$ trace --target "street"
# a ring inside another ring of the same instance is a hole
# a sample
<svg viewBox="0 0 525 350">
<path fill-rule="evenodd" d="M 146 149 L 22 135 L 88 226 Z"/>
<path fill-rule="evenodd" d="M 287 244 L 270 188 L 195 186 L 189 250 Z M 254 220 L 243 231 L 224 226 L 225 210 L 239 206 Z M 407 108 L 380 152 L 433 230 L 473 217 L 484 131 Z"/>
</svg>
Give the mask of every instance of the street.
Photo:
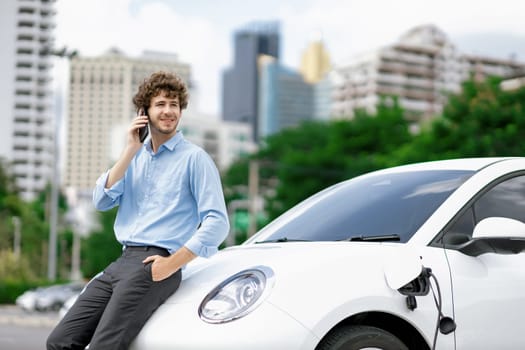
<svg viewBox="0 0 525 350">
<path fill-rule="evenodd" d="M 54 326 L 58 321 L 58 313 L 29 313 L 24 311 L 13 305 L 0 305 L 0 349 L 7 350 L 40 350 L 45 349 L 45 342 L 48 335 Z"/>
</svg>

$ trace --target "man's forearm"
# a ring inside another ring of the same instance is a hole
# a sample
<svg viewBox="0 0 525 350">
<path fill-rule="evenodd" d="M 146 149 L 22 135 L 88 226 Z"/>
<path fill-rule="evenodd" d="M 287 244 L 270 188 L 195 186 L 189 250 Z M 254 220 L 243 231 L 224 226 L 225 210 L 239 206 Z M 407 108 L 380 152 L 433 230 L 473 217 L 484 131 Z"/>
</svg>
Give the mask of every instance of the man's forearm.
<svg viewBox="0 0 525 350">
<path fill-rule="evenodd" d="M 127 147 L 123 152 L 119 159 L 111 169 L 108 176 L 105 186 L 105 188 L 110 188 L 118 181 L 123 177 L 130 163 L 137 151 Z"/>
<path fill-rule="evenodd" d="M 169 257 L 164 257 L 157 255 L 150 256 L 143 260 L 143 263 L 147 263 L 152 262 L 152 277 L 153 281 L 159 281 L 163 280 L 167 278 L 180 269 L 196 257 L 196 255 L 187 248 L 183 246 Z"/>
<path fill-rule="evenodd" d="M 187 248 L 188 247 L 183 246 L 170 256 L 169 259 L 174 271 L 172 272 L 175 272 L 183 266 L 185 265 L 195 258 L 196 258 L 197 255 Z"/>
</svg>

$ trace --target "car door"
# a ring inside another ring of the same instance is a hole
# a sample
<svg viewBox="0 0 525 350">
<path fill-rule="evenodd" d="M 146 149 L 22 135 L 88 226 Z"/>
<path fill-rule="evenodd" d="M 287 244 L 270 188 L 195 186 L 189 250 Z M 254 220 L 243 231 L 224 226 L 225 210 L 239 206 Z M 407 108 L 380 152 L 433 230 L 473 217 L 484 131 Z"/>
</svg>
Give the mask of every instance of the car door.
<svg viewBox="0 0 525 350">
<path fill-rule="evenodd" d="M 453 290 L 454 315 L 457 326 L 455 337 L 457 349 L 525 349 L 524 327 L 522 318 L 525 313 L 525 253 L 509 254 L 486 253 L 475 257 L 465 255 L 456 249 L 471 236 L 475 225 L 486 217 L 507 217 L 525 222 L 525 174 L 516 174 L 498 180 L 480 193 L 467 205 L 445 230 L 440 243 L 445 245 L 450 268 Z"/>
</svg>

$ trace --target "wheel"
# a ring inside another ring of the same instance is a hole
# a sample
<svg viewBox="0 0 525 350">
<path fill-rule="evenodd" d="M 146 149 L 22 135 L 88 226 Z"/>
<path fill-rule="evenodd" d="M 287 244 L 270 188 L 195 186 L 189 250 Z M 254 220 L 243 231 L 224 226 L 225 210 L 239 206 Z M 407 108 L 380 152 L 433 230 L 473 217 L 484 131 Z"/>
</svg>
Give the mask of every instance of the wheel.
<svg viewBox="0 0 525 350">
<path fill-rule="evenodd" d="M 316 348 L 316 350 L 408 350 L 408 347 L 396 337 L 390 333 L 379 328 L 367 326 L 346 326 L 335 328 L 327 334 Z"/>
<path fill-rule="evenodd" d="M 54 302 L 49 309 L 54 312 L 59 311 L 62 305 L 62 303 L 60 302 Z"/>
</svg>

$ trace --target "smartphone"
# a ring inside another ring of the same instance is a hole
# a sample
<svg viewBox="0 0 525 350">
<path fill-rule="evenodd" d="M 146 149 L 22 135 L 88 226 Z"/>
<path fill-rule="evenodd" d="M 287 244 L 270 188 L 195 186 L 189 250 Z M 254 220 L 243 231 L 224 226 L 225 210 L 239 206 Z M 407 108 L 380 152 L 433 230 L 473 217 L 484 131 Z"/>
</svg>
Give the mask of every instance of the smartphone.
<svg viewBox="0 0 525 350">
<path fill-rule="evenodd" d="M 139 139 L 142 144 L 146 138 L 147 137 L 149 132 L 148 125 L 145 126 L 139 129 Z M 147 116 L 148 116 L 147 112 L 147 108 L 143 107 L 139 112 L 140 114 L 141 110 L 143 114 Z"/>
</svg>

